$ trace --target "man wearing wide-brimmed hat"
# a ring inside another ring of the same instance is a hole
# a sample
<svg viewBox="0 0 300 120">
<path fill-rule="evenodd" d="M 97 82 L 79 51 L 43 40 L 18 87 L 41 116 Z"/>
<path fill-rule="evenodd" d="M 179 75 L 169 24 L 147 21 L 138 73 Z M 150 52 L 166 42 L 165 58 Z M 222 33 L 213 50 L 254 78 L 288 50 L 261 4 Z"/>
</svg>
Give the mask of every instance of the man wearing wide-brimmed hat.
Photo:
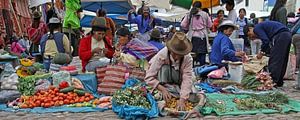
<svg viewBox="0 0 300 120">
<path fill-rule="evenodd" d="M 104 17 L 96 17 L 92 20 L 91 24 L 92 28 L 91 35 L 81 39 L 79 47 L 79 56 L 82 61 L 82 67 L 84 72 L 88 67 L 87 71 L 94 71 L 95 68 L 101 64 L 103 64 L 99 62 L 99 59 L 104 57 L 111 58 L 113 57 L 114 52 L 111 38 L 106 36 L 106 32 L 107 28 L 106 25 L 106 21 Z"/>
<path fill-rule="evenodd" d="M 210 55 L 210 62 L 213 64 L 222 64 L 222 60 L 235 62 L 237 61 L 241 61 L 241 56 L 242 58 L 245 54 L 242 50 L 238 51 L 234 48 L 233 44 L 230 39 L 229 37 L 233 32 L 233 31 L 237 29 L 237 27 L 232 21 L 227 19 L 228 20 L 223 20 L 221 24 L 219 25 L 218 30 L 219 31 L 217 35 L 213 41 L 212 50 L 210 51 L 212 51 Z"/>
<path fill-rule="evenodd" d="M 180 98 L 178 106 L 179 110 L 184 110 L 185 108 L 184 102 L 188 99 L 191 92 L 192 84 L 192 57 L 190 53 L 192 49 L 192 43 L 188 39 L 185 34 L 181 32 L 176 32 L 171 40 L 169 40 L 166 44 L 167 47 L 164 48 L 160 51 L 151 59 L 149 68 L 146 72 L 145 80 L 147 84 L 153 87 L 153 91 L 155 89 L 159 90 L 162 94 L 164 100 L 166 101 L 170 100 L 172 96 L 177 96 Z M 169 91 L 170 85 L 174 87 L 175 91 Z"/>
</svg>

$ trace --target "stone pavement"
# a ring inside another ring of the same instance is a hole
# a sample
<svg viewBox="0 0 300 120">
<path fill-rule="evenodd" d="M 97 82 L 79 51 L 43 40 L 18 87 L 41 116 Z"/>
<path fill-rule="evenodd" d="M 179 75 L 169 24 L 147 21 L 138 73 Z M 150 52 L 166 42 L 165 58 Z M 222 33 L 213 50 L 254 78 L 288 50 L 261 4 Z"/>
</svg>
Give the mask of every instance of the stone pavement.
<svg viewBox="0 0 300 120">
<path fill-rule="evenodd" d="M 118 119 L 117 115 L 111 111 L 107 111 L 103 112 L 81 113 L 59 113 L 37 114 L 24 113 L 20 112 L 16 113 L 4 112 L 0 112 L 0 120 L 107 120 Z M 273 114 L 263 114 L 251 115 L 229 116 L 214 116 L 212 115 L 203 117 L 202 119 L 205 120 L 300 120 L 300 111 L 299 113 L 291 112 L 293 113 L 279 114 L 281 113 Z M 284 87 L 279 89 L 281 90 L 279 91 L 285 92 L 288 96 L 292 98 L 300 101 L 300 91 L 294 90 L 292 86 L 295 84 L 295 81 L 286 81 Z M 154 119 L 156 120 L 179 120 L 176 118 L 166 117 L 163 117 L 159 118 Z M 191 120 L 199 120 L 199 118 L 195 118 Z"/>
</svg>

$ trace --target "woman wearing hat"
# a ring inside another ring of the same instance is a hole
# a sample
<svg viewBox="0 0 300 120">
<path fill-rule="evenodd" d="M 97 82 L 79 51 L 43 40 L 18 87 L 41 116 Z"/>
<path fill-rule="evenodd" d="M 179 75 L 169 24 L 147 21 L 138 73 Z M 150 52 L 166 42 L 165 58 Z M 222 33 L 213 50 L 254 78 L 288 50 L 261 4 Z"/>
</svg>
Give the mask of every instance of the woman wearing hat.
<svg viewBox="0 0 300 120">
<path fill-rule="evenodd" d="M 96 67 L 101 65 L 102 63 L 99 62 L 99 59 L 104 57 L 111 58 L 113 57 L 114 52 L 111 38 L 106 36 L 106 32 L 107 28 L 106 25 L 106 21 L 104 17 L 95 17 L 91 23 L 92 27 L 92 30 L 91 35 L 81 39 L 79 47 L 79 56 L 82 61 L 82 64 L 83 72 L 85 72 L 87 67 L 88 72 L 89 71 L 94 71 L 94 70 Z"/>
<path fill-rule="evenodd" d="M 213 64 L 222 64 L 222 60 L 235 62 L 237 61 L 241 61 L 241 57 L 242 57 L 246 54 L 242 51 L 236 51 L 229 37 L 237 27 L 231 20 L 223 20 L 221 24 L 219 26 L 217 35 L 213 41 L 212 50 L 210 56 L 210 62 Z"/>
<path fill-rule="evenodd" d="M 41 12 L 35 11 L 33 14 L 33 19 L 32 24 L 30 28 L 29 27 L 27 31 L 28 33 L 29 39 L 32 43 L 30 47 L 30 53 L 39 53 L 39 47 L 40 41 L 43 35 L 47 33 L 47 26 L 44 22 L 40 21 L 42 15 Z"/>
<path fill-rule="evenodd" d="M 129 11 L 128 16 L 128 20 L 130 23 L 134 23 L 138 25 L 138 30 L 140 34 L 139 34 L 138 38 L 141 40 L 146 42 L 150 39 L 149 32 L 150 31 L 154 28 L 156 24 L 161 22 L 161 19 L 155 18 L 150 14 L 150 8 L 146 6 L 145 5 L 142 9 L 142 14 L 140 15 L 135 16 L 135 17 L 132 15 L 133 11 Z"/>
<path fill-rule="evenodd" d="M 147 68 L 148 62 L 158 51 L 158 49 L 154 46 L 135 38 L 133 39 L 131 38 L 131 34 L 129 30 L 126 28 L 120 28 L 116 33 L 119 40 L 119 42 L 117 45 L 117 51 L 116 51 L 114 56 L 119 60 L 123 62 L 123 63 L 127 63 L 133 66 L 138 67 L 142 67 Z M 144 66 L 139 66 L 137 61 L 139 60 L 143 60 L 140 62 L 144 62 Z"/>
<path fill-rule="evenodd" d="M 150 41 L 149 39 L 148 43 L 154 46 L 160 50 L 164 48 L 166 46 L 163 45 L 161 40 L 162 38 L 161 34 L 159 30 L 155 28 L 156 29 L 153 29 L 150 36 Z"/>
<path fill-rule="evenodd" d="M 42 36 L 40 44 L 41 48 L 41 52 L 43 57 L 43 61 L 45 69 L 48 70 L 50 69 L 50 64 L 54 61 L 52 61 L 57 54 L 60 53 L 65 53 L 70 54 L 70 42 L 67 36 L 61 32 L 62 25 L 60 20 L 58 19 L 59 18 L 53 17 L 49 19 L 48 28 L 49 28 L 49 32 L 46 34 Z M 62 61 L 66 62 L 63 64 L 70 62 L 70 59 L 61 58 L 59 59 L 65 59 Z"/>
<path fill-rule="evenodd" d="M 145 80 L 147 84 L 153 87 L 152 91 L 155 89 L 159 90 L 162 94 L 164 100 L 166 101 L 170 100 L 172 96 L 176 96 L 180 98 L 178 106 L 179 110 L 184 110 L 185 108 L 184 102 L 189 99 L 192 87 L 192 57 L 190 53 L 192 49 L 192 43 L 188 39 L 185 34 L 181 32 L 176 32 L 170 41 L 169 40 L 166 44 L 167 47 L 164 48 L 160 51 L 153 57 L 149 63 L 150 65 L 149 69 L 146 71 L 146 75 Z M 171 86 L 177 91 L 169 91 Z"/>
<path fill-rule="evenodd" d="M 276 83 L 276 86 L 279 87 L 283 86 L 284 82 L 283 83 L 283 78 L 285 74 L 287 66 L 289 56 L 289 52 L 292 39 L 292 35 L 288 28 L 283 24 L 279 22 L 275 21 L 265 21 L 253 26 L 249 26 L 249 27 L 245 29 L 245 34 L 247 34 L 248 35 L 250 39 L 254 39 L 259 38 L 262 42 L 261 48 L 261 52 L 257 54 L 257 58 L 261 59 L 263 54 L 269 54 L 270 57 L 268 63 L 268 68 L 271 74 L 274 83 Z"/>
</svg>

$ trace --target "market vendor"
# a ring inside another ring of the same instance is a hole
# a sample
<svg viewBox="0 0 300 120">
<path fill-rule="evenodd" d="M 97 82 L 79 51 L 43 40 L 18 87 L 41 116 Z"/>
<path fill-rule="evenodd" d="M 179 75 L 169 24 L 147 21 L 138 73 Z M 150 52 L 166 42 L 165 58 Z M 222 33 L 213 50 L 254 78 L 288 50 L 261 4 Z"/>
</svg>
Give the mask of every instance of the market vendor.
<svg viewBox="0 0 300 120">
<path fill-rule="evenodd" d="M 116 35 L 117 34 L 119 41 L 118 45 L 117 43 L 116 51 L 114 55 L 118 60 L 124 63 L 128 63 L 130 65 L 138 67 L 142 67 L 147 68 L 148 61 L 158 52 L 158 49 L 154 46 L 146 42 L 144 42 L 136 38 L 134 38 L 132 39 L 130 31 L 129 32 L 128 28 L 121 28 L 117 31 Z M 144 66 L 140 66 L 138 60 L 142 60 Z"/>
<path fill-rule="evenodd" d="M 146 6 L 145 5 L 142 9 L 142 14 L 137 16 L 133 15 L 134 11 L 130 10 L 128 14 L 128 20 L 130 23 L 134 23 L 138 25 L 139 36 L 137 37 L 141 40 L 146 42 L 150 39 L 149 32 L 153 29 L 155 25 L 161 22 L 161 19 L 157 18 L 156 18 L 150 14 L 150 8 Z"/>
<path fill-rule="evenodd" d="M 164 48 L 160 51 L 153 57 L 149 63 L 150 64 L 149 68 L 146 72 L 145 80 L 147 84 L 155 89 L 159 90 L 162 94 L 164 100 L 166 101 L 170 100 L 173 95 L 178 94 L 179 100 L 178 106 L 179 110 L 184 110 L 185 106 L 184 102 L 190 97 L 192 86 L 192 64 L 193 60 L 190 54 L 192 48 L 192 44 L 187 38 L 185 34 L 181 32 L 176 32 L 170 41 L 169 40 L 166 44 L 167 47 Z M 171 85 L 177 86 L 177 91 L 170 91 L 168 86 Z"/>
<path fill-rule="evenodd" d="M 263 55 L 265 55 L 269 54 L 270 58 L 269 57 L 268 68 L 269 70 L 274 83 L 276 83 L 275 87 L 279 87 L 283 86 L 284 82 L 283 83 L 283 78 L 285 74 L 287 66 L 289 56 L 289 52 L 292 39 L 292 37 L 291 33 L 287 27 L 281 23 L 280 22 L 272 21 L 266 21 L 258 24 L 254 26 L 249 26 L 247 27 L 249 28 L 244 31 L 248 35 L 250 39 L 257 39 L 255 38 L 261 39 L 262 43 L 261 48 L 261 52 L 257 53 L 257 58 L 261 59 Z"/>
<path fill-rule="evenodd" d="M 94 71 L 97 66 L 101 66 L 99 60 L 100 58 L 104 58 L 104 57 L 108 58 L 112 58 L 114 53 L 112 42 L 111 38 L 106 36 L 106 32 L 107 28 L 106 25 L 106 21 L 104 17 L 95 17 L 91 23 L 92 27 L 91 35 L 88 36 L 80 40 L 79 51 L 79 56 L 82 61 L 82 65 L 83 71 L 84 73 L 86 70 L 90 71 Z"/>
<path fill-rule="evenodd" d="M 42 13 L 37 11 L 33 12 L 33 19 L 32 24 L 30 28 L 28 28 L 27 33 L 28 31 L 29 40 L 33 43 L 30 46 L 30 51 L 28 51 L 32 54 L 33 53 L 37 53 L 41 52 L 39 50 L 40 41 L 43 35 L 47 33 L 48 29 L 47 31 L 47 25 L 43 22 L 41 21 Z"/>
<path fill-rule="evenodd" d="M 48 25 L 49 31 L 49 32 L 42 36 L 40 43 L 41 49 L 41 53 L 43 56 L 43 63 L 46 70 L 49 70 L 51 64 L 54 57 L 59 53 L 63 53 L 70 54 L 71 49 L 70 46 L 70 42 L 67 36 L 61 32 L 62 25 L 61 21 L 57 18 L 56 17 L 52 17 L 49 21 Z M 65 58 L 60 58 L 63 59 Z"/>
<path fill-rule="evenodd" d="M 210 62 L 213 64 L 222 64 L 222 60 L 236 62 L 238 61 L 241 61 L 241 57 L 242 57 L 246 54 L 242 51 L 236 51 L 229 37 L 237 27 L 231 20 L 223 20 L 221 24 L 219 25 L 218 29 L 218 33 L 213 42 L 212 48 L 210 56 Z"/>
</svg>

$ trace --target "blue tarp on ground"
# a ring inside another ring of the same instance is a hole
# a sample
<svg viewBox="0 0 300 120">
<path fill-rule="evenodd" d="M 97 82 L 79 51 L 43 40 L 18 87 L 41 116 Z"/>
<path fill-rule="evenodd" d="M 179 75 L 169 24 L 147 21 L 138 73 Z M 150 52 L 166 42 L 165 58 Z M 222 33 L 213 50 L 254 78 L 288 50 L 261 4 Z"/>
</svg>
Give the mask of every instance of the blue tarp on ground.
<svg viewBox="0 0 300 120">
<path fill-rule="evenodd" d="M 132 9 L 129 3 L 127 2 L 129 1 L 113 1 L 101 0 L 97 0 L 99 1 L 88 2 L 82 1 L 81 5 L 84 11 L 85 10 L 95 12 L 96 12 L 98 8 L 99 9 L 101 8 L 106 10 L 107 12 L 107 14 L 127 14 L 127 12 L 131 9 Z"/>
<path fill-rule="evenodd" d="M 7 104 L 0 104 L 0 111 L 11 112 L 22 112 L 39 113 L 49 113 L 66 112 L 80 113 L 93 112 L 104 112 L 104 111 L 109 109 L 106 108 L 100 108 L 84 107 L 69 107 L 63 106 L 55 107 L 45 108 L 39 107 L 31 109 L 17 109 L 9 108 L 5 105 Z"/>
<path fill-rule="evenodd" d="M 107 16 L 111 18 L 116 23 L 114 24 L 122 25 L 128 23 L 127 18 L 127 14 L 121 14 L 123 15 L 119 14 L 108 14 Z M 91 27 L 91 22 L 95 16 L 87 15 L 85 15 L 81 20 L 81 26 L 84 27 Z"/>
</svg>

